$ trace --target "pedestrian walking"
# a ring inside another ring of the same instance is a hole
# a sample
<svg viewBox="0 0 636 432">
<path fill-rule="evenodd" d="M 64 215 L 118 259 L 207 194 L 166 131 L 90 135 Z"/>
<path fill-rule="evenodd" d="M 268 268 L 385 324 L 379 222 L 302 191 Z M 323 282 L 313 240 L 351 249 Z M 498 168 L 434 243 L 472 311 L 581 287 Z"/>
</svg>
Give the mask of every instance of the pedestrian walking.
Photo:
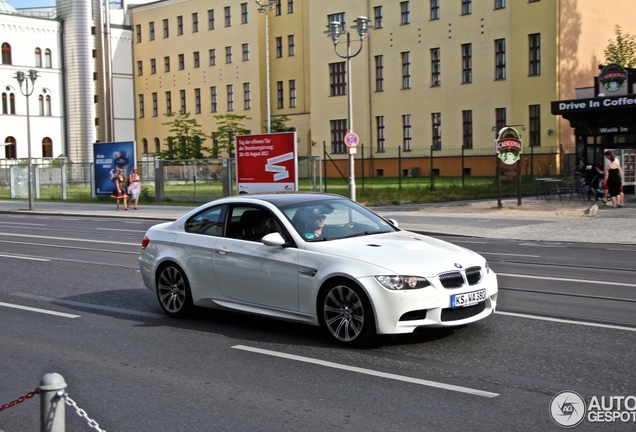
<svg viewBox="0 0 636 432">
<path fill-rule="evenodd" d="M 130 195 L 130 200 L 134 206 L 134 210 L 138 210 L 138 201 L 141 190 L 140 177 L 137 168 L 134 166 L 129 177 L 128 184 L 128 191 Z"/>
<path fill-rule="evenodd" d="M 120 202 L 123 198 L 123 204 L 124 210 L 129 210 L 127 200 L 126 179 L 121 168 L 117 168 L 117 175 L 114 180 L 115 185 L 115 189 L 110 196 L 116 199 L 116 210 L 119 211 Z"/>
<path fill-rule="evenodd" d="M 615 157 L 612 153 L 608 158 L 610 162 L 606 167 L 604 179 L 608 189 L 608 193 L 611 199 L 613 207 L 623 207 L 623 202 L 621 193 L 622 183 L 622 169 L 620 165 L 616 163 Z"/>
</svg>

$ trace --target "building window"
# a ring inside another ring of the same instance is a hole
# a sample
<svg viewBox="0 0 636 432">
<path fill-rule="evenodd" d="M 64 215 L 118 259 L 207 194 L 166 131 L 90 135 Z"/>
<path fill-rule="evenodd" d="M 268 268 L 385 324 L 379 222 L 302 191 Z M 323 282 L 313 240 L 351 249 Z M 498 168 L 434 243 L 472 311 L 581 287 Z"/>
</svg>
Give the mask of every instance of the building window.
<svg viewBox="0 0 636 432">
<path fill-rule="evenodd" d="M 228 85 L 226 86 L 227 94 L 227 111 L 234 111 L 234 102 L 233 89 L 233 85 Z"/>
<path fill-rule="evenodd" d="M 276 58 L 281 58 L 283 55 L 283 48 L 282 37 L 276 37 L 275 41 L 276 45 Z"/>
<path fill-rule="evenodd" d="M 341 13 L 331 14 L 327 16 L 328 19 L 327 24 L 328 26 L 332 22 L 338 22 L 343 24 L 346 22 L 345 18 L 345 14 L 346 13 L 342 12 Z"/>
<path fill-rule="evenodd" d="M 296 80 L 289 80 L 289 107 L 292 108 L 296 108 L 297 103 L 296 101 L 297 97 L 296 92 Z"/>
<path fill-rule="evenodd" d="M 156 154 L 159 154 L 160 152 L 160 140 L 157 138 L 156 137 L 154 141 L 155 145 L 155 150 Z"/>
<path fill-rule="evenodd" d="M 228 7 L 224 7 L 225 27 L 230 27 L 231 25 L 231 7 L 227 6 Z"/>
<path fill-rule="evenodd" d="M 462 0 L 462 15 L 467 15 L 472 13 L 472 1 L 470 0 Z"/>
<path fill-rule="evenodd" d="M 139 43 L 142 41 L 141 32 L 141 25 L 137 25 L 135 26 L 136 42 Z"/>
<path fill-rule="evenodd" d="M 15 138 L 11 136 L 10 136 L 5 139 L 5 158 L 8 159 L 16 159 L 17 157 L 17 147 Z"/>
<path fill-rule="evenodd" d="M 283 81 L 277 81 L 277 108 L 280 109 L 284 108 L 284 94 Z"/>
<path fill-rule="evenodd" d="M 43 95 L 39 95 L 38 99 L 39 111 L 39 116 L 44 116 L 44 97 Z"/>
<path fill-rule="evenodd" d="M 169 21 L 168 19 L 164 19 L 163 22 L 163 36 L 164 38 L 168 38 L 169 36 Z"/>
<path fill-rule="evenodd" d="M 436 87 L 441 85 L 441 59 L 440 48 L 435 48 L 430 50 L 431 60 L 431 86 Z"/>
<path fill-rule="evenodd" d="M 186 107 L 186 91 L 184 90 L 180 90 L 180 112 L 181 114 L 185 114 L 187 112 Z"/>
<path fill-rule="evenodd" d="M 39 47 L 35 49 L 35 67 L 42 67 L 42 55 L 41 50 Z"/>
<path fill-rule="evenodd" d="M 200 66 L 200 56 L 198 51 L 197 51 L 193 53 L 193 67 L 195 68 L 199 68 Z"/>
<path fill-rule="evenodd" d="M 288 0 L 288 4 L 287 2 L 288 7 L 287 10 L 288 14 L 294 13 L 294 0 Z"/>
<path fill-rule="evenodd" d="M 52 140 L 48 137 L 44 137 L 42 141 L 42 156 L 46 158 L 52 158 L 53 156 Z"/>
<path fill-rule="evenodd" d="M 166 114 L 171 115 L 169 114 L 172 114 L 171 92 L 170 91 L 166 91 L 168 92 L 165 92 L 166 106 Z"/>
<path fill-rule="evenodd" d="M 157 93 L 152 92 L 152 115 L 153 117 L 157 117 L 158 115 L 158 104 Z"/>
<path fill-rule="evenodd" d="M 495 0 L 495 9 L 502 9 L 506 7 L 505 0 Z"/>
<path fill-rule="evenodd" d="M 403 151 L 412 151 L 412 133 L 411 114 L 402 116 L 403 130 Z"/>
<path fill-rule="evenodd" d="M 152 74 L 156 74 L 156 59 L 152 58 L 154 59 L 150 59 L 151 73 Z"/>
<path fill-rule="evenodd" d="M 401 11 L 401 25 L 405 25 L 410 23 L 410 3 L 409 1 L 405 1 L 400 3 Z"/>
<path fill-rule="evenodd" d="M 143 138 L 142 141 L 142 150 L 143 154 L 147 154 L 148 152 L 148 142 L 146 138 Z"/>
<path fill-rule="evenodd" d="M 472 114 L 472 110 L 463 110 L 462 113 L 463 142 L 463 149 L 473 149 L 473 135 Z"/>
<path fill-rule="evenodd" d="M 249 44 L 247 43 L 243 44 L 242 45 L 242 60 L 244 61 L 248 61 L 249 59 Z"/>
<path fill-rule="evenodd" d="M 194 90 L 195 102 L 195 114 L 200 114 L 201 112 L 201 92 L 199 88 L 195 88 Z"/>
<path fill-rule="evenodd" d="M 375 57 L 375 91 L 380 92 L 384 91 L 384 75 L 383 56 L 379 55 Z"/>
<path fill-rule="evenodd" d="M 291 56 L 295 56 L 295 36 L 293 35 L 288 35 L 288 55 Z"/>
<path fill-rule="evenodd" d="M 52 114 L 51 96 L 49 96 L 47 95 L 45 99 L 45 115 L 47 116 L 51 116 Z"/>
<path fill-rule="evenodd" d="M 432 122 L 432 150 L 441 150 L 442 146 L 441 137 L 441 113 L 437 112 L 431 114 Z"/>
<path fill-rule="evenodd" d="M 330 96 L 340 96 L 346 94 L 346 79 L 345 62 L 339 62 L 335 63 L 329 63 L 330 79 Z"/>
<path fill-rule="evenodd" d="M 432 20 L 436 20 L 440 19 L 440 0 L 430 0 L 430 19 Z"/>
<path fill-rule="evenodd" d="M 541 71 L 540 64 L 540 34 L 529 34 L 529 76 L 536 76 L 540 75 Z"/>
<path fill-rule="evenodd" d="M 347 119 L 341 119 L 337 120 L 330 120 L 331 140 L 331 152 L 334 154 L 343 154 L 347 153 L 347 148 L 344 142 L 344 138 L 347 132 Z"/>
<path fill-rule="evenodd" d="M 251 109 L 251 92 L 250 83 L 245 83 L 243 84 L 244 98 L 244 110 L 248 110 Z"/>
<path fill-rule="evenodd" d="M 462 83 L 472 83 L 472 44 L 461 44 L 462 54 Z"/>
<path fill-rule="evenodd" d="M 225 46 L 225 50 L 226 58 L 225 63 L 232 63 L 232 47 L 230 46 L 226 47 Z"/>
<path fill-rule="evenodd" d="M 143 65 L 142 61 L 137 61 L 137 74 L 138 76 L 142 76 L 143 74 Z"/>
<path fill-rule="evenodd" d="M 376 125 L 377 147 L 377 152 L 385 152 L 385 131 L 384 116 L 376 116 Z"/>
<path fill-rule="evenodd" d="M 195 33 L 199 31 L 198 14 L 199 13 L 192 13 L 192 32 Z"/>
<path fill-rule="evenodd" d="M 401 52 L 402 62 L 402 89 L 411 89 L 411 73 L 410 52 Z"/>
<path fill-rule="evenodd" d="M 541 146 L 541 138 L 540 131 L 541 127 L 540 120 L 540 105 L 529 105 L 529 115 L 530 127 L 529 131 L 530 141 L 530 147 Z"/>
<path fill-rule="evenodd" d="M 280 0 L 275 0 L 275 14 L 276 16 L 280 16 L 282 13 L 282 4 L 281 6 L 282 1 Z"/>
<path fill-rule="evenodd" d="M 170 58 L 171 57 L 167 56 L 165 57 L 164 58 L 164 72 L 169 72 L 170 70 Z"/>
<path fill-rule="evenodd" d="M 383 27 L 383 10 L 382 6 L 377 6 L 375 7 L 374 8 L 374 29 L 378 29 Z"/>
<path fill-rule="evenodd" d="M 210 49 L 209 52 L 209 65 L 211 66 L 216 65 L 216 50 L 214 49 Z"/>
<path fill-rule="evenodd" d="M 12 65 L 11 50 L 10 44 L 6 43 L 6 42 L 2 44 L 2 64 Z"/>
<path fill-rule="evenodd" d="M 495 109 L 496 121 L 496 134 L 498 134 L 501 129 L 505 127 L 507 123 L 506 114 L 506 108 L 497 108 Z"/>
<path fill-rule="evenodd" d="M 211 106 L 211 112 L 213 112 L 213 113 L 218 111 L 218 105 L 217 88 L 216 86 L 212 86 L 211 88 L 210 86 Z"/>
<path fill-rule="evenodd" d="M 208 29 L 211 30 L 215 28 L 214 15 L 214 9 L 210 9 L 209 11 L 208 9 Z"/>
<path fill-rule="evenodd" d="M 154 40 L 155 38 L 155 29 L 154 22 L 149 22 L 149 40 Z"/>
<path fill-rule="evenodd" d="M 50 49 L 46 49 L 45 52 L 45 67 L 48 68 L 52 68 L 52 58 L 51 51 Z"/>
<path fill-rule="evenodd" d="M 185 62 L 183 53 L 178 55 L 179 66 L 179 70 L 184 70 L 185 68 Z"/>
<path fill-rule="evenodd" d="M 505 39 L 496 39 L 495 42 L 495 80 L 501 80 L 506 79 L 506 50 Z"/>
<path fill-rule="evenodd" d="M 139 116 L 141 118 L 145 117 L 144 116 L 144 96 L 143 94 L 139 94 L 138 97 Z"/>
<path fill-rule="evenodd" d="M 183 35 L 183 16 L 177 16 L 177 34 L 179 35 Z"/>
<path fill-rule="evenodd" d="M 248 4 L 246 3 L 241 3 L 241 23 L 243 24 L 247 24 L 248 22 Z"/>
</svg>

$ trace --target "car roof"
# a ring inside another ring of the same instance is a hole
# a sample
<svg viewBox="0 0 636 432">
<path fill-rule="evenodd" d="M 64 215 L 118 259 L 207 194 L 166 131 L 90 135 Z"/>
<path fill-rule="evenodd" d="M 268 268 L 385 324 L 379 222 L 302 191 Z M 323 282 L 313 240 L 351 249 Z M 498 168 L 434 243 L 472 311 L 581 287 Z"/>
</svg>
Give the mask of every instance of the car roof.
<svg viewBox="0 0 636 432">
<path fill-rule="evenodd" d="M 232 198 L 245 201 L 254 200 L 260 200 L 268 202 L 278 207 L 281 207 L 292 204 L 298 204 L 308 202 L 319 201 L 327 199 L 330 200 L 336 199 L 337 200 L 346 200 L 348 199 L 340 195 L 321 193 L 291 192 L 282 192 L 280 193 L 246 194 L 232 197 Z"/>
</svg>

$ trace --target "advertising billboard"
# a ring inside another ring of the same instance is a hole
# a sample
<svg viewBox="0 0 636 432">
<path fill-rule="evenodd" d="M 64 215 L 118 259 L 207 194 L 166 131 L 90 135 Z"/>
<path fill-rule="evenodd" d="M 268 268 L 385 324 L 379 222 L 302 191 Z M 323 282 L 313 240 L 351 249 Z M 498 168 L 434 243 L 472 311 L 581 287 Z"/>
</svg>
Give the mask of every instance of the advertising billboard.
<svg viewBox="0 0 636 432">
<path fill-rule="evenodd" d="M 296 132 L 284 132 L 268 134 L 236 136 L 236 156 L 237 184 L 239 193 L 254 193 L 284 191 L 298 191 L 298 174 L 296 140 Z"/>
<path fill-rule="evenodd" d="M 135 142 L 119 142 L 105 143 L 101 142 L 93 144 L 94 163 L 95 195 L 110 195 L 115 189 L 114 180 L 117 174 L 117 168 L 121 168 L 126 179 L 135 165 Z"/>
</svg>

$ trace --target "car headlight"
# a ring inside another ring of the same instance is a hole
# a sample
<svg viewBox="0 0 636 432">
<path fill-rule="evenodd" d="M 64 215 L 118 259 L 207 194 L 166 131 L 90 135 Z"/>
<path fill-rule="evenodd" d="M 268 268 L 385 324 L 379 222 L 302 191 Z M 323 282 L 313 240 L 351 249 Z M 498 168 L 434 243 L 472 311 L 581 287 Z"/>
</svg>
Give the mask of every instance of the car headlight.
<svg viewBox="0 0 636 432">
<path fill-rule="evenodd" d="M 431 285 L 426 278 L 415 276 L 385 275 L 382 275 L 380 276 L 375 276 L 376 280 L 382 285 L 386 288 L 391 290 L 414 289 L 419 289 L 424 288 Z"/>
</svg>

